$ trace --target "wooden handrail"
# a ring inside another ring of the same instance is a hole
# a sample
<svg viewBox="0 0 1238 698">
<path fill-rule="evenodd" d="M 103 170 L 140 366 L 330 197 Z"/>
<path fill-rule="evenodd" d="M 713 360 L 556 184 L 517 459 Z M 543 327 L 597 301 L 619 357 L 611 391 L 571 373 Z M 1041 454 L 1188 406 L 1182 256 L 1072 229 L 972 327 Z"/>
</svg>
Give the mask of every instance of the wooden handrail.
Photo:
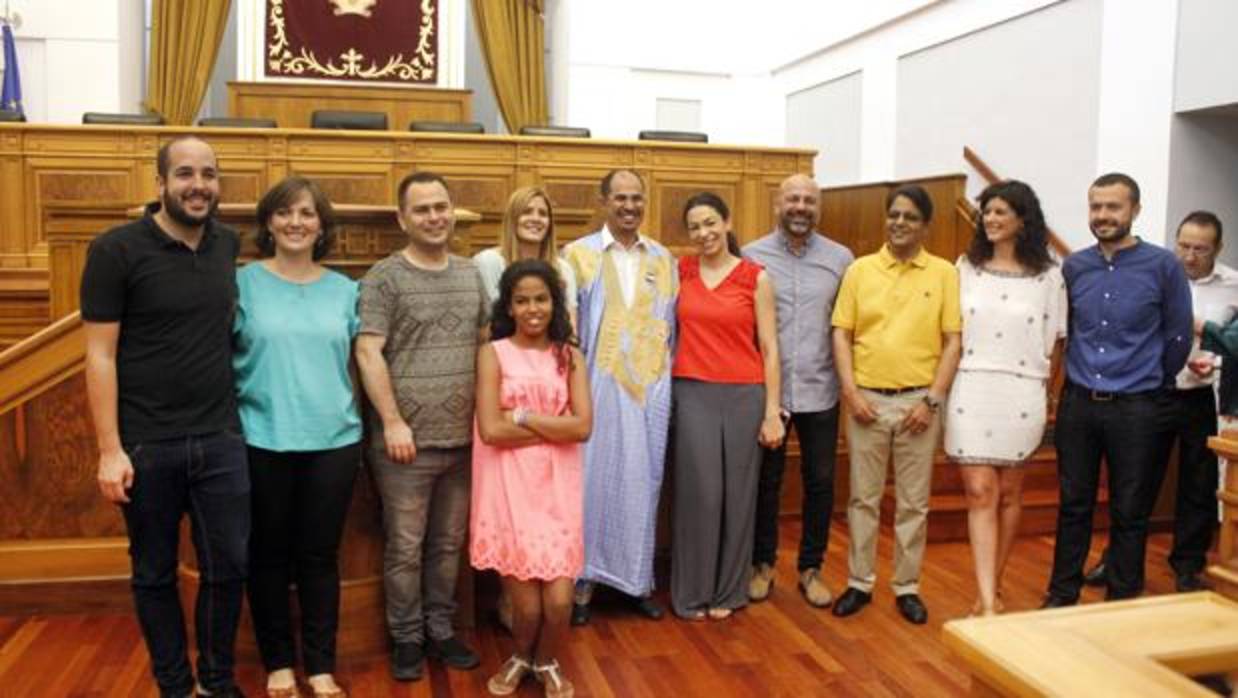
<svg viewBox="0 0 1238 698">
<path fill-rule="evenodd" d="M 963 156 L 965 161 L 974 168 L 989 185 L 1005 181 L 1005 178 L 1001 177 L 980 158 L 978 154 L 968 146 L 963 147 Z M 1050 245 L 1058 256 L 1065 259 L 1073 250 L 1050 228 L 1046 228 Z"/>
<path fill-rule="evenodd" d="M 0 414 L 6 413 L 76 374 L 84 369 L 85 357 L 84 327 L 79 313 L 74 312 L 0 353 Z"/>
</svg>

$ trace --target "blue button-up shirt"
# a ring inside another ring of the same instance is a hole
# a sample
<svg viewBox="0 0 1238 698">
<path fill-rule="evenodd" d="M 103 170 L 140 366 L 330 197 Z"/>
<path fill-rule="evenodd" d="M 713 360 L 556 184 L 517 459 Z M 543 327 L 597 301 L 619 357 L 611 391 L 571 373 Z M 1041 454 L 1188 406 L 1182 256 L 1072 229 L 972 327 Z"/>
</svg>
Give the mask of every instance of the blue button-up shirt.
<svg viewBox="0 0 1238 698">
<path fill-rule="evenodd" d="M 842 277 L 854 258 L 846 247 L 816 233 L 810 235 L 800 253 L 793 252 L 784 233 L 779 229 L 745 246 L 742 254 L 763 266 L 773 285 L 776 299 L 779 350 L 781 362 L 781 406 L 792 412 L 816 412 L 828 410 L 838 404 L 839 384 L 835 371 L 831 339 L 831 315 Z"/>
<path fill-rule="evenodd" d="M 1070 309 L 1067 351 L 1067 377 L 1074 383 L 1093 390 L 1121 393 L 1137 392 L 1172 386 L 1176 375 L 1185 364 L 1191 349 L 1193 326 L 1191 294 L 1188 280 L 1180 262 L 1167 250 L 1139 240 L 1134 246 L 1119 250 L 1108 261 L 1096 245 L 1069 255 L 1063 266 L 1063 275 L 1068 286 Z"/>
</svg>

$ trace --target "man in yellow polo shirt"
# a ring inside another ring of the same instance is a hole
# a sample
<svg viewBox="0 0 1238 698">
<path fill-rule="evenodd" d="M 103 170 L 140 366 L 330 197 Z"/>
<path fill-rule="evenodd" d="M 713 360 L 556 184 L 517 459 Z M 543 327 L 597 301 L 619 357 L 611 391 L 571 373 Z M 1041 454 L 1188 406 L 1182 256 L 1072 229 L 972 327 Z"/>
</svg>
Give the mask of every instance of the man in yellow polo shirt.
<svg viewBox="0 0 1238 698">
<path fill-rule="evenodd" d="M 922 249 L 932 214 L 932 201 L 922 187 L 908 184 L 893 191 L 886 201 L 887 242 L 878 253 L 859 258 L 845 273 L 832 316 L 835 359 L 843 396 L 849 412 L 846 424 L 850 458 L 851 488 L 848 510 L 850 537 L 848 588 L 835 604 L 833 614 L 840 617 L 854 614 L 870 601 L 874 584 L 880 503 L 892 454 L 896 495 L 894 570 L 892 584 L 899 612 L 911 623 L 925 624 L 928 612 L 919 595 L 918 582 L 925 544 L 933 459 L 941 429 L 938 412 L 952 382 L 959 359 L 961 324 L 958 275 L 952 264 Z"/>
</svg>

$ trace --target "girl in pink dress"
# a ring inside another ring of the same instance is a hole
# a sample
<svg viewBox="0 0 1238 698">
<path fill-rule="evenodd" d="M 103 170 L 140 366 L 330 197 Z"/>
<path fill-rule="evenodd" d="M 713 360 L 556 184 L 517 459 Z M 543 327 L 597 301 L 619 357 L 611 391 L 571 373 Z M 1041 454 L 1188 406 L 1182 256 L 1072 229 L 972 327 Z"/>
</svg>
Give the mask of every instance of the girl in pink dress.
<svg viewBox="0 0 1238 698">
<path fill-rule="evenodd" d="M 576 347 L 558 273 L 543 260 L 525 260 L 511 264 L 502 275 L 492 315 L 491 341 L 479 350 L 473 468 L 470 558 L 474 568 L 496 570 L 512 603 L 515 652 L 487 683 L 492 695 L 511 695 L 530 670 L 543 683 L 547 698 L 569 698 L 574 692 L 556 660 L 560 642 L 568 627 L 575 578 L 583 565 L 581 442 L 588 438 L 593 424 L 585 361 Z"/>
</svg>

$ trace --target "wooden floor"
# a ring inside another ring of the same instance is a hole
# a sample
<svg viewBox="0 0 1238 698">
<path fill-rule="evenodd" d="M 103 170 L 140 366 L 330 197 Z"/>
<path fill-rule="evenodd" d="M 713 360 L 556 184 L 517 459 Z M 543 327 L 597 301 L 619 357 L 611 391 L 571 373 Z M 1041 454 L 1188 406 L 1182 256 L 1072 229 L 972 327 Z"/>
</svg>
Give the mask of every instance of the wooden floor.
<svg viewBox="0 0 1238 698">
<path fill-rule="evenodd" d="M 727 621 L 696 623 L 669 618 L 659 622 L 641 620 L 619 608 L 600 603 L 590 626 L 572 631 L 570 655 L 561 660 L 580 697 L 858 696 L 960 696 L 968 691 L 967 675 L 940 642 L 942 623 L 966 614 L 975 598 L 967 543 L 931 544 L 926 555 L 921 593 L 931 612 L 926 626 L 912 626 L 899 618 L 887 585 L 892 542 L 887 529 L 880 540 L 879 586 L 872 605 L 846 620 L 807 606 L 796 591 L 794 568 L 798 521 L 784 522 L 777 580 L 771 600 L 743 610 Z M 10 698 L 157 696 L 136 621 L 131 614 L 89 613 L 85 614 L 0 616 L 0 695 Z M 457 697 L 486 695 L 485 681 L 511 650 L 510 637 L 486 621 L 471 638 L 482 655 L 482 667 L 472 672 L 447 672 L 435 665 L 419 683 L 399 684 L 389 678 L 386 657 L 340 665 L 338 677 L 353 696 Z M 1044 591 L 1052 553 L 1052 538 L 1029 538 L 1018 541 L 1002 595 L 1011 611 L 1036 608 Z M 1153 594 L 1172 592 L 1172 579 L 1165 561 L 1170 535 L 1156 533 L 1149 543 L 1147 588 Z M 836 594 L 845 584 L 845 525 L 835 522 L 825 574 Z M 250 696 L 261 696 L 264 679 L 259 665 L 238 666 L 239 685 Z M 541 696 L 538 685 L 529 681 L 517 696 Z M 1098 601 L 1099 592 L 1087 589 L 1083 602 Z"/>
</svg>

